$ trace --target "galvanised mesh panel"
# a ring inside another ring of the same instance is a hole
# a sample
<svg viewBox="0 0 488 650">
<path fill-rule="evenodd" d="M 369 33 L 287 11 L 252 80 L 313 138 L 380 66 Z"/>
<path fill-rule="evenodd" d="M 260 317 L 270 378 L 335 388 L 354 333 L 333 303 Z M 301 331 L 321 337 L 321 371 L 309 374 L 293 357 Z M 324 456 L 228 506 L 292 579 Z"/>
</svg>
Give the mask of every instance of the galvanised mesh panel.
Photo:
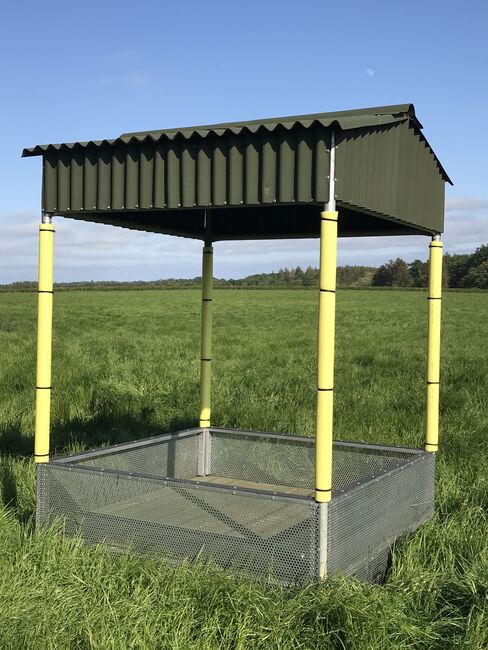
<svg viewBox="0 0 488 650">
<path fill-rule="evenodd" d="M 290 582 L 316 579 L 318 550 L 318 507 L 312 499 L 291 498 L 184 482 L 142 477 L 107 471 L 100 472 L 71 465 L 49 463 L 40 468 L 40 481 L 49 488 L 42 493 L 49 498 L 40 515 L 39 523 L 48 523 L 59 516 L 65 520 L 65 533 L 72 534 L 79 532 L 88 543 L 93 544 L 103 541 L 113 549 L 122 549 L 129 544 L 137 552 L 162 551 L 177 558 L 193 557 L 211 558 L 219 565 L 258 575 L 269 574 L 282 581 Z"/>
<path fill-rule="evenodd" d="M 261 433 L 212 430 L 209 443 L 200 428 L 62 458 L 38 467 L 37 522 L 48 523 L 57 517 L 63 518 L 65 534 L 80 533 L 89 544 L 104 541 L 113 549 L 121 549 L 129 544 L 138 552 L 162 551 L 177 558 L 201 556 L 212 559 L 222 567 L 231 566 L 255 575 L 270 574 L 284 582 L 316 579 L 319 575 L 319 517 L 317 503 L 302 495 L 313 490 L 314 462 L 314 440 Z M 381 581 L 387 568 L 391 545 L 402 533 L 414 529 L 434 512 L 434 456 L 417 450 L 338 442 L 334 446 L 334 496 L 328 507 L 328 521 L 322 543 L 326 544 L 329 576 L 335 573 L 353 574 L 369 583 Z M 306 489 L 300 493 L 280 494 L 279 486 Z M 245 482 L 239 487 L 224 486 L 228 478 Z M 198 476 L 206 469 L 209 477 Z"/>
<path fill-rule="evenodd" d="M 246 433 L 212 430 L 210 452 L 210 474 L 217 476 L 306 489 L 312 492 L 314 488 L 315 466 L 315 441 L 299 438 L 292 440 L 288 437 L 272 436 L 252 432 Z M 416 451 L 408 452 L 386 447 L 382 449 L 365 445 L 336 442 L 333 448 L 333 484 L 335 492 L 372 476 L 392 470 L 407 459 L 415 457 Z"/>
<path fill-rule="evenodd" d="M 370 557 L 365 557 L 363 564 L 353 573 L 354 577 L 358 580 L 365 583 L 372 583 L 379 584 L 384 583 L 390 563 L 391 551 L 389 547 L 380 552 L 380 553 Z"/>
<path fill-rule="evenodd" d="M 292 440 L 288 438 L 272 437 L 261 434 L 219 431 L 211 430 L 210 443 L 210 474 L 217 476 L 306 489 L 313 490 L 315 465 L 313 441 L 300 439 Z"/>
<path fill-rule="evenodd" d="M 106 453 L 94 456 L 87 454 L 74 462 L 82 466 L 111 470 L 120 470 L 125 472 L 147 474 L 162 477 L 169 477 L 185 479 L 197 476 L 199 444 L 202 433 L 198 431 L 190 435 L 177 437 L 176 436 L 168 437 L 160 441 L 148 441 L 145 446 L 130 447 L 130 445 L 124 445 L 119 448 L 112 448 Z"/>
<path fill-rule="evenodd" d="M 351 445 L 350 443 L 338 443 L 333 444 L 333 489 L 335 493 L 363 481 L 367 478 L 381 475 L 394 469 L 417 455 L 414 450 L 406 452 L 386 447 L 382 449 L 364 444 Z"/>
<path fill-rule="evenodd" d="M 328 512 L 328 574 L 332 575 L 337 573 L 362 575 L 372 561 L 391 547 L 394 541 L 404 533 L 415 529 L 432 515 L 434 507 L 435 458 L 433 454 L 420 454 L 414 460 L 388 473 L 345 492 L 331 501 Z"/>
<path fill-rule="evenodd" d="M 49 498 L 48 488 L 49 484 L 49 475 L 45 470 L 46 464 L 36 464 L 36 471 L 36 522 L 43 522 L 48 518 Z"/>
</svg>

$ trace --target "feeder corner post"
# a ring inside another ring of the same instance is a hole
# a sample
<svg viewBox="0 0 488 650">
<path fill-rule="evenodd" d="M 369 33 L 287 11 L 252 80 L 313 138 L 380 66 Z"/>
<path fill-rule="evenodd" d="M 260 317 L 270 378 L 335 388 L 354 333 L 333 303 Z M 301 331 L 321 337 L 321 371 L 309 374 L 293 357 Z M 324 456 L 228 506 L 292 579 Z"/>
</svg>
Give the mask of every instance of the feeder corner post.
<svg viewBox="0 0 488 650">
<path fill-rule="evenodd" d="M 426 404 L 426 418 L 425 451 L 434 452 L 438 451 L 439 427 L 439 403 L 440 369 L 441 316 L 442 280 L 442 263 L 443 247 L 440 235 L 434 235 L 429 246 L 429 275 L 428 298 L 428 342 Z"/>
<path fill-rule="evenodd" d="M 318 335 L 318 357 L 316 430 L 315 471 L 315 501 L 320 504 L 326 504 L 332 499 L 332 470 L 334 369 L 336 281 L 338 214 L 336 210 L 335 191 L 335 134 L 332 130 L 330 145 L 329 201 L 320 216 L 320 269 Z M 323 541 L 319 544 L 323 547 Z"/>
<path fill-rule="evenodd" d="M 37 352 L 36 381 L 36 400 L 35 423 L 34 455 L 36 463 L 44 463 L 49 461 L 50 441 L 51 378 L 52 350 L 53 281 L 54 227 L 51 216 L 43 214 L 39 228 L 38 292 Z"/>
<path fill-rule="evenodd" d="M 318 574 L 321 579 L 327 577 L 328 571 L 327 551 L 328 547 L 328 507 L 332 497 L 333 426 L 334 364 L 335 332 L 335 300 L 336 280 L 337 228 L 338 213 L 334 211 L 322 211 L 321 216 L 319 317 L 318 326 L 318 366 L 315 465 L 315 500 L 319 507 Z"/>
<path fill-rule="evenodd" d="M 319 315 L 318 330 L 318 371 L 317 394 L 316 451 L 316 475 L 315 500 L 320 503 L 331 501 L 332 489 L 332 460 L 333 424 L 334 368 L 335 322 L 336 261 L 337 239 L 337 223 L 338 213 L 334 211 L 323 211 L 321 215 L 320 273 Z"/>
<path fill-rule="evenodd" d="M 209 428 L 211 415 L 211 370 L 212 348 L 212 303 L 213 281 L 213 247 L 211 238 L 209 236 L 205 238 L 202 257 L 202 297 L 201 320 L 201 358 L 200 381 L 200 412 L 199 425 L 203 428 Z"/>
</svg>

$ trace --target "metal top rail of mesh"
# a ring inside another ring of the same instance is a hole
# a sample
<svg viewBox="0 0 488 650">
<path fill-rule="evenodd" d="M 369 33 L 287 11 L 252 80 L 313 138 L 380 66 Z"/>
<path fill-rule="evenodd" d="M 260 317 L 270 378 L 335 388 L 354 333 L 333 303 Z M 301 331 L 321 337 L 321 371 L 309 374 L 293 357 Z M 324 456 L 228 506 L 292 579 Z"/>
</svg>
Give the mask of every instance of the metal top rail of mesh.
<svg viewBox="0 0 488 650">
<path fill-rule="evenodd" d="M 245 485 L 236 477 L 227 484 L 216 479 L 212 483 L 205 475 L 188 477 L 172 476 L 167 472 L 155 471 L 140 471 L 135 463 L 127 463 L 127 467 L 111 467 L 102 463 L 106 459 L 170 442 L 203 436 L 206 429 L 197 427 L 176 432 L 164 434 L 130 442 L 116 444 L 52 459 L 49 464 L 74 468 L 78 471 L 154 479 L 170 484 L 200 486 L 206 489 L 272 495 L 282 498 L 310 501 L 314 499 L 312 489 L 309 494 L 289 494 L 285 489 L 287 481 L 281 485 L 275 485 L 264 488 L 260 482 L 252 479 L 246 482 L 256 485 Z M 348 482 L 344 481 L 341 487 L 334 488 L 334 498 L 360 486 L 376 480 L 381 476 L 388 475 L 401 470 L 428 454 L 420 449 L 345 441 L 334 441 L 337 451 L 351 452 L 355 455 L 379 455 L 388 460 L 384 467 L 378 466 L 372 467 Z M 210 434 L 230 437 L 242 440 L 256 438 L 256 442 L 267 440 L 294 444 L 298 446 L 305 445 L 313 451 L 316 441 L 309 437 L 267 432 L 212 427 L 206 431 Z M 88 467 L 87 462 L 95 463 Z"/>
<path fill-rule="evenodd" d="M 204 429 L 197 427 L 194 428 L 162 434 L 158 436 L 153 436 L 132 441 L 120 443 L 116 443 L 112 445 L 100 447 L 86 451 L 78 452 L 64 456 L 55 456 L 49 461 L 52 463 L 74 463 L 82 460 L 88 457 L 94 457 L 107 455 L 115 453 L 119 453 L 140 447 L 145 447 L 157 444 L 174 439 L 197 435 L 201 433 Z"/>
<path fill-rule="evenodd" d="M 197 435 L 203 432 L 205 428 L 196 427 L 175 432 L 171 432 L 132 441 L 120 443 L 62 456 L 54 456 L 50 462 L 61 463 L 75 462 L 89 456 L 94 457 L 124 451 L 131 449 L 160 443 L 171 439 Z M 248 429 L 234 429 L 219 427 L 211 427 L 207 429 L 210 433 L 225 433 L 243 436 L 250 436 L 274 438 L 294 442 L 301 442 L 315 445 L 315 439 L 311 437 L 273 432 L 265 432 Z M 382 452 L 401 453 L 413 456 L 426 454 L 423 449 L 381 444 L 376 444 L 342 440 L 334 440 L 334 445 L 338 447 L 351 447 Z"/>
</svg>

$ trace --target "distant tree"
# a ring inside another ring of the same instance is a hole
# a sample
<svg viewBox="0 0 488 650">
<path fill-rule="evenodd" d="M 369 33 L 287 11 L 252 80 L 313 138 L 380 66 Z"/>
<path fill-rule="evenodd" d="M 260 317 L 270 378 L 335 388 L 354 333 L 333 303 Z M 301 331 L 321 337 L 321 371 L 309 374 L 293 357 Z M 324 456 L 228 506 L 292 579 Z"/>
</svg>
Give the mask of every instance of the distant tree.
<svg viewBox="0 0 488 650">
<path fill-rule="evenodd" d="M 428 279 L 428 266 L 427 262 L 423 262 L 417 259 L 408 265 L 408 269 L 410 274 L 412 285 L 415 287 L 426 287 Z"/>
<path fill-rule="evenodd" d="M 470 255 L 468 254 L 445 254 L 443 257 L 444 266 L 448 277 L 448 287 L 459 288 L 464 287 L 464 279 L 468 272 Z"/>
<path fill-rule="evenodd" d="M 484 262 L 488 260 L 488 245 L 484 244 L 477 248 L 474 253 L 470 256 L 469 265 L 470 269 L 478 266 Z"/>
<path fill-rule="evenodd" d="M 294 283 L 298 286 L 303 286 L 304 272 L 299 265 L 294 270 Z"/>
<path fill-rule="evenodd" d="M 391 273 L 389 268 L 389 264 L 393 262 L 391 260 L 390 263 L 386 264 L 380 266 L 374 274 L 372 280 L 372 286 L 391 286 Z"/>
<path fill-rule="evenodd" d="M 488 245 L 480 245 L 472 255 L 469 255 L 467 260 L 464 266 L 465 270 L 465 274 L 462 279 L 462 286 L 469 287 L 488 288 L 487 276 L 488 270 Z"/>
<path fill-rule="evenodd" d="M 303 282 L 303 286 L 310 287 L 308 286 L 313 286 L 318 283 L 318 270 L 308 266 L 304 273 Z"/>
<path fill-rule="evenodd" d="M 367 286 L 371 284 L 371 278 L 376 271 L 375 267 L 357 266 L 346 265 L 337 267 L 337 286 L 342 287 L 354 287 Z"/>
<path fill-rule="evenodd" d="M 373 277 L 372 282 L 373 286 L 396 286 L 400 287 L 411 286 L 412 282 L 407 264 L 402 258 L 398 258 L 395 260 L 391 260 L 378 268 Z"/>
<path fill-rule="evenodd" d="M 292 274 L 289 269 L 286 266 L 284 270 L 280 272 L 282 277 L 282 280 L 284 284 L 289 285 L 292 283 Z"/>
<path fill-rule="evenodd" d="M 488 289 L 488 259 L 483 261 L 475 267 L 471 268 L 465 278 L 464 286 L 470 288 L 475 288 Z"/>
</svg>

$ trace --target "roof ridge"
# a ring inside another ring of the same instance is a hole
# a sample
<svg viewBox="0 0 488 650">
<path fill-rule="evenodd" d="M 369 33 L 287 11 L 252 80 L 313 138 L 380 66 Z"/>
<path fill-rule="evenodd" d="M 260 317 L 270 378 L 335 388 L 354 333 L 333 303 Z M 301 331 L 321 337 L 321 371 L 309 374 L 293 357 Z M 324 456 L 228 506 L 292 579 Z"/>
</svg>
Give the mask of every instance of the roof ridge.
<svg viewBox="0 0 488 650">
<path fill-rule="evenodd" d="M 337 117 L 344 117 L 344 118 L 369 115 L 374 116 L 388 115 L 395 116 L 405 115 L 416 120 L 414 105 L 411 103 L 373 107 L 358 109 L 350 109 L 343 111 L 326 112 L 262 118 L 210 124 L 185 126 L 122 133 L 118 138 L 127 138 L 131 136 L 140 136 L 144 134 L 153 134 L 178 133 L 191 130 L 198 132 L 199 130 L 208 131 L 236 128 L 237 127 L 246 128 L 250 125 L 264 125 L 268 123 L 277 124 L 283 124 L 292 122 L 315 121 Z"/>
</svg>

